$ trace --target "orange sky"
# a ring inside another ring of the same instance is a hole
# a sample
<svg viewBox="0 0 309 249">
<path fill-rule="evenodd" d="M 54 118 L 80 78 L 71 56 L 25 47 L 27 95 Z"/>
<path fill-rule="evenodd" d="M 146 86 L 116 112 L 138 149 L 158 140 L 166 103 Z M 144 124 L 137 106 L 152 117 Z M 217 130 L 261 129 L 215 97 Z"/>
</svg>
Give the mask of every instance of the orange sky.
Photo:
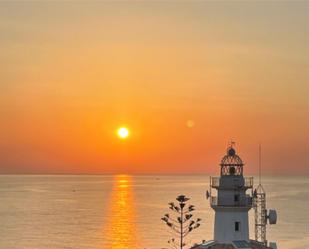
<svg viewBox="0 0 309 249">
<path fill-rule="evenodd" d="M 0 3 L 0 173 L 195 173 L 199 172 L 212 173 L 218 172 L 218 164 L 230 139 L 236 141 L 238 151 L 247 164 L 246 172 L 256 173 L 258 144 L 262 142 L 264 173 L 309 173 L 306 153 L 309 149 L 309 99 L 309 30 L 309 3 L 253 3 L 182 3 L 174 1 L 169 3 L 37 3 Z M 115 137 L 115 131 L 121 124 L 131 128 L 131 137 L 125 141 Z M 194 121 L 194 127 L 186 126 L 189 119 Z"/>
</svg>

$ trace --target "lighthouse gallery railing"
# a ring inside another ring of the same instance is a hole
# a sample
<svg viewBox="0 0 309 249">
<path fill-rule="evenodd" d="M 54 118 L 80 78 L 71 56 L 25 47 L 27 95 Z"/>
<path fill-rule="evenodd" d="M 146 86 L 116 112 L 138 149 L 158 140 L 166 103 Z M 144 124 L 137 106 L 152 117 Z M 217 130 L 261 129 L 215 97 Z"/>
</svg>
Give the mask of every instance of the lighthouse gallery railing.
<svg viewBox="0 0 309 249">
<path fill-rule="evenodd" d="M 220 184 L 220 177 L 210 177 L 210 186 L 213 188 L 219 188 Z M 253 177 L 244 177 L 244 187 L 247 188 L 253 188 Z"/>
<path fill-rule="evenodd" d="M 244 196 L 246 197 L 241 198 L 237 201 L 232 200 L 227 198 L 223 198 L 223 197 L 218 200 L 218 197 L 216 196 L 211 196 L 210 198 L 210 202 L 211 206 L 222 206 L 239 207 L 245 207 L 252 206 L 252 197 L 249 195 Z"/>
</svg>

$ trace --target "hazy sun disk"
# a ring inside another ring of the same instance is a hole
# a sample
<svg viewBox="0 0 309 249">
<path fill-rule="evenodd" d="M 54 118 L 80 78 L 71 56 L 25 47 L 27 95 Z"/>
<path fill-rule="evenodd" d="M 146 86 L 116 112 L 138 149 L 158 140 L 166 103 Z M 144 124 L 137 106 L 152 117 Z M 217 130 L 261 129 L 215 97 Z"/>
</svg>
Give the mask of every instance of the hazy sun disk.
<svg viewBox="0 0 309 249">
<path fill-rule="evenodd" d="M 118 129 L 117 133 L 118 137 L 122 138 L 123 139 L 127 138 L 129 136 L 129 132 L 128 128 L 124 127 L 122 127 Z"/>
</svg>

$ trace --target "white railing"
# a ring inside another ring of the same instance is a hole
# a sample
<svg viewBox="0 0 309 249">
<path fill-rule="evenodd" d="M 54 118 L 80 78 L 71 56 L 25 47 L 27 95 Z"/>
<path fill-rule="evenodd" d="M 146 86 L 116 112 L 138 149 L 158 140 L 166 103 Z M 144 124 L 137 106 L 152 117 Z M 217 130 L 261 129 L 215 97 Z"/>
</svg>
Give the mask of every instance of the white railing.
<svg viewBox="0 0 309 249">
<path fill-rule="evenodd" d="M 211 177 L 210 180 L 210 184 L 212 188 L 218 188 L 220 184 L 220 177 Z"/>
<path fill-rule="evenodd" d="M 247 188 L 253 188 L 253 177 L 245 177 L 244 180 L 245 178 L 245 182 L 244 186 Z"/>
<path fill-rule="evenodd" d="M 220 177 L 210 177 L 210 186 L 213 188 L 219 188 L 220 186 Z M 244 177 L 244 187 L 247 188 L 253 188 L 253 177 Z"/>
<path fill-rule="evenodd" d="M 237 201 L 232 200 L 230 199 L 224 198 L 220 198 L 220 200 L 219 201 L 217 196 L 211 196 L 210 198 L 210 202 L 211 206 L 219 206 L 236 207 L 251 207 L 252 205 L 252 198 L 250 195 L 246 195 L 246 197 L 242 198 L 241 198 Z"/>
<path fill-rule="evenodd" d="M 211 196 L 210 198 L 210 202 L 211 206 L 217 206 L 218 204 L 218 200 L 217 196 Z"/>
</svg>

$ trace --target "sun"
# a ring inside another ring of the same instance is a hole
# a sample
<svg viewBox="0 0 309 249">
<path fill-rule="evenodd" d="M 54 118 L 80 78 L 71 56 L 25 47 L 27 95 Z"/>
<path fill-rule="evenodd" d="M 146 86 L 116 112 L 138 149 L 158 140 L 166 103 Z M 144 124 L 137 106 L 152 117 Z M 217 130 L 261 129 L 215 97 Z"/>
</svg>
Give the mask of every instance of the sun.
<svg viewBox="0 0 309 249">
<path fill-rule="evenodd" d="M 122 139 L 126 139 L 129 135 L 130 133 L 128 128 L 124 127 L 120 127 L 117 131 L 117 133 L 118 137 Z"/>
</svg>

